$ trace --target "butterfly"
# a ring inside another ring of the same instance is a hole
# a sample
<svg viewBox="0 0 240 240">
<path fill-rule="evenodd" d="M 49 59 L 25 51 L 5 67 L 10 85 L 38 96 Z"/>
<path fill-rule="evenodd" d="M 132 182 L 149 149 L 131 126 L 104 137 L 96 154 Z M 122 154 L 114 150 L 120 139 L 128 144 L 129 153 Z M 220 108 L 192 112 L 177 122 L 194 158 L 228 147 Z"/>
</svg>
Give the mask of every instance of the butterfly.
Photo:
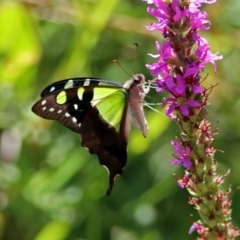
<svg viewBox="0 0 240 240">
<path fill-rule="evenodd" d="M 100 164 L 107 168 L 109 175 L 109 186 L 105 194 L 110 196 L 114 183 L 115 176 L 122 174 L 125 165 L 127 161 L 127 144 L 129 136 L 131 124 L 131 119 L 145 138 L 148 133 L 148 126 L 143 109 L 145 96 L 149 90 L 145 85 L 145 77 L 141 74 L 135 74 L 132 78 L 123 84 L 109 80 L 98 78 L 75 78 L 67 79 L 51 84 L 42 91 L 40 100 L 33 105 L 32 110 L 35 114 L 45 119 L 57 120 L 71 130 L 81 135 L 81 145 L 89 150 L 90 153 L 98 156 Z"/>
</svg>

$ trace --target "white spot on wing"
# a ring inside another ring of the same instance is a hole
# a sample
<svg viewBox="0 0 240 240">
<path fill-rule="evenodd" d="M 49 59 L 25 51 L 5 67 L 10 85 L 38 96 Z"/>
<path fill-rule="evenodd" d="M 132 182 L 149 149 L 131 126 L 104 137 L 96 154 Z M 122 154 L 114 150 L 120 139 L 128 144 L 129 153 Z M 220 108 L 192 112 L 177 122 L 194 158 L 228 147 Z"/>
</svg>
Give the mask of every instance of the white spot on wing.
<svg viewBox="0 0 240 240">
<path fill-rule="evenodd" d="M 55 89 L 54 85 L 52 88 L 51 86 L 50 92 L 53 92 Z"/>
<path fill-rule="evenodd" d="M 65 115 L 66 117 L 70 117 L 70 114 L 69 113 L 65 113 Z"/>
<path fill-rule="evenodd" d="M 83 86 L 89 86 L 90 84 L 90 79 L 85 79 Z"/>
<path fill-rule="evenodd" d="M 72 119 L 73 123 L 76 123 L 77 121 L 77 120 L 74 116 Z"/>
<path fill-rule="evenodd" d="M 65 84 L 64 89 L 67 89 L 73 87 L 73 80 L 71 79 L 69 80 L 67 80 L 69 81 Z"/>
<path fill-rule="evenodd" d="M 49 111 L 52 112 L 54 111 L 54 108 L 50 108 Z"/>
<path fill-rule="evenodd" d="M 74 104 L 74 109 L 77 110 L 78 109 L 78 105 L 76 104 Z"/>
<path fill-rule="evenodd" d="M 61 109 L 57 111 L 57 113 L 61 113 L 62 111 L 62 109 Z"/>
<path fill-rule="evenodd" d="M 42 109 L 43 111 L 46 110 L 46 107 L 43 107 Z"/>
<path fill-rule="evenodd" d="M 46 102 L 48 101 L 44 100 L 40 103 L 43 105 L 47 103 Z"/>
</svg>

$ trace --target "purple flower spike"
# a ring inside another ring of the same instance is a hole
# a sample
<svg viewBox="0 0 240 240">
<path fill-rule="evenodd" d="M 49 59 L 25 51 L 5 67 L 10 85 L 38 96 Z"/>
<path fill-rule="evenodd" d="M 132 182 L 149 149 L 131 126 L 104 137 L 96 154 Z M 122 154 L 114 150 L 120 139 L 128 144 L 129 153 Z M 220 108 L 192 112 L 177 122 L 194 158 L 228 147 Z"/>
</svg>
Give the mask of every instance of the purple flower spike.
<svg viewBox="0 0 240 240">
<path fill-rule="evenodd" d="M 146 9 L 152 16 L 156 18 L 156 22 L 147 27 L 148 30 L 155 30 L 163 36 L 164 41 L 160 43 L 156 41 L 156 53 L 148 54 L 154 58 L 153 63 L 146 65 L 150 70 L 156 84 L 158 93 L 166 91 L 168 95 L 163 101 L 162 105 L 165 109 L 166 116 L 178 123 L 180 130 L 180 136 L 171 143 L 175 150 L 174 159 L 170 159 L 170 163 L 180 165 L 185 168 L 185 174 L 183 178 L 178 178 L 177 182 L 180 188 L 186 189 L 190 194 L 189 201 L 199 213 L 201 220 L 194 221 L 188 233 L 197 232 L 199 240 L 214 239 L 226 239 L 233 240 L 240 235 L 240 231 L 231 224 L 231 202 L 228 197 L 228 192 L 223 191 L 220 187 L 225 176 L 217 175 L 216 170 L 218 165 L 215 158 L 215 150 L 213 142 L 216 131 L 212 132 L 210 123 L 207 119 L 207 112 L 206 107 L 208 103 L 210 94 L 214 86 L 206 88 L 201 84 L 206 78 L 206 72 L 202 78 L 201 74 L 209 63 L 213 65 L 214 71 L 216 71 L 216 61 L 222 59 L 222 56 L 211 53 L 208 41 L 199 35 L 199 31 L 206 31 L 210 29 L 211 23 L 207 18 L 207 13 L 201 10 L 202 3 L 211 4 L 217 0 L 146 0 L 151 6 Z"/>
</svg>

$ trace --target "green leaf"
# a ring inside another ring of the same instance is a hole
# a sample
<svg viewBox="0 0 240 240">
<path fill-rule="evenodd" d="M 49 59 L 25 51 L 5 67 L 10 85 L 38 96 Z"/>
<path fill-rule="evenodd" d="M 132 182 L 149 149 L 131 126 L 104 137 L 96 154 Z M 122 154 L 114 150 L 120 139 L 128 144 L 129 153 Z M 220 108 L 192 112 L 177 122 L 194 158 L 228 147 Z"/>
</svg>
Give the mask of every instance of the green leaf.
<svg viewBox="0 0 240 240">
<path fill-rule="evenodd" d="M 145 139 L 141 137 L 139 131 L 133 131 L 131 134 L 131 138 L 130 138 L 128 146 L 131 153 L 136 154 L 140 154 L 144 152 L 149 148 L 150 144 L 158 138 L 164 131 L 164 130 L 168 128 L 170 121 L 165 115 L 161 114 L 157 114 L 156 112 L 152 111 L 146 117 L 148 122 L 149 128 L 148 136 Z"/>
<path fill-rule="evenodd" d="M 51 221 L 43 227 L 43 228 L 34 239 L 35 240 L 65 240 L 68 235 L 71 229 L 70 225 L 66 223 L 58 221 Z"/>
<path fill-rule="evenodd" d="M 94 2 L 94 4 L 90 4 L 90 2 L 75 1 L 75 11 L 78 12 L 77 17 L 78 17 L 75 31 L 76 33 L 72 42 L 69 49 L 70 49 L 68 57 L 62 62 L 62 66 L 56 74 L 56 78 L 61 78 L 65 75 L 76 73 L 77 75 L 84 70 L 86 72 L 86 67 L 90 50 L 97 44 L 101 31 L 105 28 L 108 21 L 111 15 L 119 0 L 99 0 Z M 74 47 L 74 51 L 72 50 Z"/>
<path fill-rule="evenodd" d="M 34 26 L 32 17 L 27 13 L 25 8 L 20 4 L 10 2 L 12 3 L 5 3 L 0 5 L 0 36 L 1 34 L 0 43 L 0 78 L 3 83 L 11 83 L 16 85 L 21 86 L 21 92 L 25 95 L 24 88 L 28 86 L 32 79 L 34 72 L 34 68 L 36 71 L 36 66 L 35 66 L 38 61 L 40 53 L 39 44 L 36 33 L 36 26 Z"/>
</svg>

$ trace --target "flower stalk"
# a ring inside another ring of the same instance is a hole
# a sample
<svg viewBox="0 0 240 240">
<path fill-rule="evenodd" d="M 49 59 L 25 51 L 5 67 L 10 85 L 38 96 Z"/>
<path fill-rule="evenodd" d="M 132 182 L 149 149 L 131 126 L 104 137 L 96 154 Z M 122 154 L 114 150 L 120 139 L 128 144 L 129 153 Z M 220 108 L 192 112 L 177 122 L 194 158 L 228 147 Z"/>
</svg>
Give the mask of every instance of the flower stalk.
<svg viewBox="0 0 240 240">
<path fill-rule="evenodd" d="M 163 106 L 166 110 L 166 115 L 177 122 L 181 131 L 180 136 L 171 142 L 175 152 L 174 158 L 169 163 L 181 165 L 185 168 L 185 174 L 183 178 L 178 179 L 178 185 L 182 188 L 186 188 L 190 195 L 189 203 L 193 205 L 198 212 L 201 220 L 194 221 L 189 231 L 190 234 L 195 231 L 198 233 L 198 240 L 225 240 L 236 239 L 240 234 L 239 230 L 232 225 L 231 220 L 231 201 L 228 197 L 228 192 L 221 189 L 225 177 L 216 173 L 217 165 L 215 157 L 215 149 L 213 144 L 214 138 L 218 131 L 213 131 L 211 124 L 208 120 L 206 106 L 209 100 L 209 95 L 215 86 L 211 86 L 207 89 L 202 84 L 202 80 L 200 74 L 204 71 L 206 64 L 211 63 L 216 71 L 216 66 L 215 61 L 223 58 L 210 52 L 210 47 L 206 39 L 202 38 L 199 34 L 200 29 L 205 31 L 210 28 L 210 21 L 207 20 L 207 13 L 199 9 L 203 3 L 211 4 L 217 1 L 215 0 L 146 0 L 151 6 L 147 8 L 148 13 L 157 18 L 158 22 L 154 23 L 147 27 L 148 30 L 157 30 L 162 34 L 165 40 L 162 44 L 156 41 L 156 46 L 158 53 L 157 55 L 149 54 L 158 60 L 155 62 L 146 66 L 151 70 L 151 75 L 156 76 L 157 92 L 167 91 L 170 96 L 164 99 Z"/>
</svg>

